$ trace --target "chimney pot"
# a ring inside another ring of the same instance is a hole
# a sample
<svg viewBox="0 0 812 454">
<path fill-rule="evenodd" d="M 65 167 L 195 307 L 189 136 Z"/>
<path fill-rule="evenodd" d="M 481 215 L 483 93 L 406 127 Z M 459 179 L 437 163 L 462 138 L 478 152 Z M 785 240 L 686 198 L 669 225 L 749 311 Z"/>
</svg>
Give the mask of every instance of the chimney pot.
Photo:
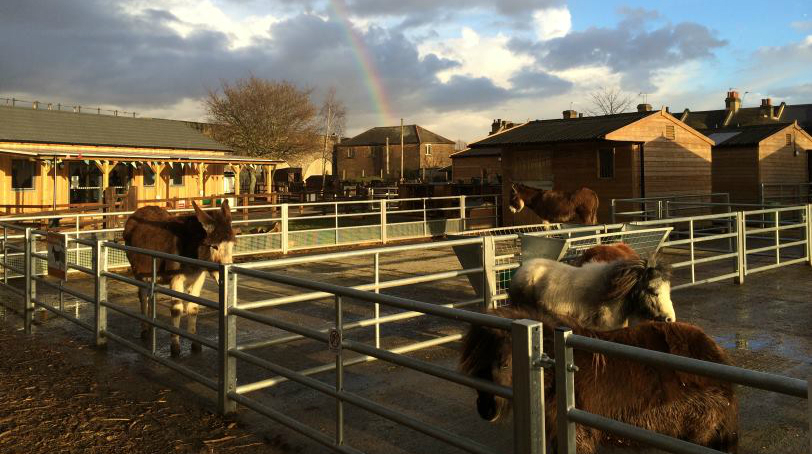
<svg viewBox="0 0 812 454">
<path fill-rule="evenodd" d="M 761 100 L 761 105 L 764 107 L 771 106 L 771 98 L 766 98 Z"/>
<path fill-rule="evenodd" d="M 36 110 L 39 108 L 39 101 L 35 101 L 32 103 L 32 107 L 35 111 Z"/>
<path fill-rule="evenodd" d="M 566 119 L 573 119 L 578 117 L 578 112 L 570 109 L 571 110 L 567 110 L 563 111 L 563 118 Z"/>
<path fill-rule="evenodd" d="M 734 112 L 738 111 L 741 106 L 741 100 L 737 91 L 729 91 L 725 100 L 726 110 Z"/>
<path fill-rule="evenodd" d="M 646 104 L 638 104 L 637 107 L 637 111 L 640 112 L 652 111 L 652 107 L 650 104 L 644 103 Z"/>
</svg>

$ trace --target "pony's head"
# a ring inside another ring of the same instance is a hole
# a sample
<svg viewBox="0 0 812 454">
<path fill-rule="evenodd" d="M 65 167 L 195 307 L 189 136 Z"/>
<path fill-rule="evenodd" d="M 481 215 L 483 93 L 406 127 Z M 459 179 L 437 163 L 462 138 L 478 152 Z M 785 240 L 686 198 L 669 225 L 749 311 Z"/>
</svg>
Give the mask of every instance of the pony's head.
<svg viewBox="0 0 812 454">
<path fill-rule="evenodd" d="M 228 201 L 224 200 L 220 210 L 205 211 L 201 210 L 195 202 L 192 202 L 197 219 L 203 227 L 207 235 L 200 244 L 198 252 L 199 259 L 221 264 L 229 264 L 233 262 L 233 249 L 236 237 L 234 229 L 232 226 L 232 219 Z M 219 272 L 211 271 L 212 277 L 219 282 Z"/>
<path fill-rule="evenodd" d="M 460 361 L 460 370 L 467 375 L 508 387 L 512 387 L 512 345 L 510 333 L 497 329 L 473 325 L 463 338 L 463 346 Z M 509 413 L 511 405 L 508 399 L 483 391 L 478 390 L 476 405 L 478 413 L 481 418 L 491 422 L 495 422 Z"/>
<path fill-rule="evenodd" d="M 509 208 L 512 213 L 517 213 L 521 211 L 532 196 L 533 189 L 522 184 L 512 183 L 511 188 L 511 195 Z"/>
<path fill-rule="evenodd" d="M 656 257 L 645 259 L 624 260 L 615 262 L 607 276 L 607 300 L 622 301 L 624 314 L 633 324 L 639 321 L 648 320 L 671 322 L 676 321 L 676 315 L 670 295 L 671 285 L 671 267 L 667 264 L 658 261 Z"/>
</svg>

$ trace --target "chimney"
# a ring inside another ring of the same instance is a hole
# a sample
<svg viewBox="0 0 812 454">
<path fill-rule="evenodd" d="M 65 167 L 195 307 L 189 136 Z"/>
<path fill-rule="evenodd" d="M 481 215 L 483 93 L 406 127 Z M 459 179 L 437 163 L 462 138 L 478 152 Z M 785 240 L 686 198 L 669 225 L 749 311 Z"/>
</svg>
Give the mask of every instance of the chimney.
<svg viewBox="0 0 812 454">
<path fill-rule="evenodd" d="M 566 119 L 573 119 L 578 117 L 578 113 L 574 110 L 569 109 L 571 110 L 567 110 L 563 111 L 563 118 Z"/>
<path fill-rule="evenodd" d="M 649 104 L 638 104 L 637 107 L 637 111 L 640 112 L 645 112 L 650 111 L 652 110 L 652 106 Z"/>
<path fill-rule="evenodd" d="M 771 102 L 771 98 L 761 99 L 760 113 L 762 117 L 773 118 L 773 110 Z"/>
<path fill-rule="evenodd" d="M 725 101 L 726 109 L 729 111 L 735 112 L 739 110 L 741 106 L 741 100 L 737 91 L 730 91 L 727 93 L 727 97 Z"/>
<path fill-rule="evenodd" d="M 501 119 L 494 119 L 492 123 L 492 127 L 490 132 L 489 135 L 496 134 L 494 133 L 498 132 L 500 127 Z"/>
<path fill-rule="evenodd" d="M 32 103 L 32 107 L 35 111 L 36 110 L 39 108 L 39 101 L 35 101 Z"/>
</svg>

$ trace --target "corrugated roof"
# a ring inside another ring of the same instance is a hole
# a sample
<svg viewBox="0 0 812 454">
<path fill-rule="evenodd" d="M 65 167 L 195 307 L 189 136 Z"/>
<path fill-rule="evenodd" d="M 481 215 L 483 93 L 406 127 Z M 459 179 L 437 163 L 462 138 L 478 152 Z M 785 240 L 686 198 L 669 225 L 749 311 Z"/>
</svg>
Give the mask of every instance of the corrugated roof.
<svg viewBox="0 0 812 454">
<path fill-rule="evenodd" d="M 708 129 L 699 131 L 716 141 L 716 147 L 742 146 L 756 145 L 761 141 L 771 136 L 792 125 L 794 123 L 773 123 L 771 124 L 744 126 L 736 127 Z"/>
<path fill-rule="evenodd" d="M 457 152 L 450 155 L 452 159 L 458 158 L 479 157 L 497 156 L 501 156 L 502 152 L 500 148 L 468 148 L 468 149 Z"/>
<path fill-rule="evenodd" d="M 400 142 L 401 126 L 388 126 L 386 127 L 375 127 L 364 132 L 348 140 L 342 142 L 337 145 L 341 147 L 348 146 L 366 146 L 385 145 L 388 137 L 390 145 L 399 145 Z M 453 144 L 454 142 L 422 127 L 418 125 L 404 125 L 403 129 L 404 139 L 404 144 L 431 143 Z"/>
<path fill-rule="evenodd" d="M 574 118 L 570 119 L 538 120 L 529 122 L 506 131 L 483 139 L 469 145 L 473 148 L 489 147 L 504 145 L 548 143 L 593 140 L 602 139 L 609 133 L 651 115 L 659 114 L 659 111 L 646 111 L 600 116 Z"/>
<path fill-rule="evenodd" d="M 187 149 L 221 151 L 232 151 L 230 148 L 206 136 L 201 132 L 199 123 L 162 119 L 127 117 L 24 108 L 5 106 L 0 106 L 0 141 L 88 145 L 137 147 L 171 149 Z"/>
</svg>

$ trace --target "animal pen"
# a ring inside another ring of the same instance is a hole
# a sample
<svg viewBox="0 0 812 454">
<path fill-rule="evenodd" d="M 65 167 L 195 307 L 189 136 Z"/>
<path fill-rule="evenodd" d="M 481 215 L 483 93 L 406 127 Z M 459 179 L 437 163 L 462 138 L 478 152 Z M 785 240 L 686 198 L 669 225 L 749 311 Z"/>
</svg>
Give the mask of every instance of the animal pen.
<svg viewBox="0 0 812 454">
<path fill-rule="evenodd" d="M 589 245 L 625 241 L 643 255 L 661 248 L 676 271 L 674 290 L 731 278 L 743 284 L 747 275 L 778 267 L 811 262 L 812 205 L 763 209 L 592 226 L 527 226 L 515 229 L 470 230 L 464 205 L 422 209 L 399 204 L 423 216 L 422 227 L 396 227 L 387 223 L 358 227 L 381 232 L 364 238 L 384 242 L 401 228 L 416 237 L 433 233 L 428 209 L 457 213 L 458 218 L 440 220 L 452 234 L 468 233 L 453 239 L 220 265 L 126 246 L 113 241 L 119 234 L 117 229 L 67 234 L 69 279 L 65 281 L 46 276 L 45 230 L 8 222 L 3 222 L 3 289 L 20 296 L 21 307 L 6 306 L 22 315 L 26 332 L 32 331 L 35 311 L 46 310 L 93 333 L 98 346 L 111 342 L 137 352 L 214 392 L 220 412 L 229 413 L 243 405 L 337 452 L 358 453 L 356 445 L 373 436 L 357 429 L 358 409 L 466 452 L 485 453 L 498 451 L 471 433 L 461 434 L 432 419 L 430 408 L 404 410 L 402 405 L 385 404 L 365 394 L 354 382 L 364 379 L 365 364 L 381 360 L 413 373 L 513 400 L 513 453 L 545 453 L 542 368 L 555 368 L 558 407 L 567 410 L 558 427 L 558 453 L 575 453 L 573 424 L 589 425 L 675 453 L 710 453 L 714 451 L 575 409 L 572 384 L 571 349 L 578 348 L 715 378 L 808 399 L 810 382 L 736 367 L 719 365 L 581 337 L 561 331 L 556 338 L 554 362 L 543 351 L 540 322 L 505 319 L 469 310 L 496 305 L 505 298 L 506 281 L 525 253 L 547 252 L 553 258 L 568 259 Z M 513 340 L 513 386 L 507 387 L 461 374 L 452 368 L 409 354 L 458 341 L 468 324 L 509 331 Z M 213 290 L 198 298 L 156 284 L 145 284 L 120 271 L 126 262 L 117 261 L 128 251 L 219 271 L 221 280 Z M 125 299 L 113 289 L 122 286 L 147 288 L 152 298 L 171 297 L 194 302 L 206 308 L 214 319 L 195 335 L 172 327 L 156 310 L 144 317 L 135 308 L 135 290 Z M 292 382 L 323 395 L 334 402 L 334 428 L 313 427 L 274 405 L 281 397 L 270 392 Z M 438 250 L 462 264 L 460 268 L 385 279 L 383 262 L 411 251 L 428 258 Z M 245 256 L 268 250 L 267 242 L 252 252 L 250 238 L 276 236 L 282 244 L 272 243 L 278 251 L 304 248 L 306 243 L 292 243 L 292 206 L 278 206 L 281 232 L 241 234 L 236 252 Z M 383 293 L 424 283 L 436 284 L 463 279 L 470 289 L 448 302 L 430 302 Z M 309 274 L 293 275 L 301 266 L 332 261 L 367 264 L 367 271 L 354 270 L 354 285 L 328 283 Z M 201 343 L 216 362 L 170 360 L 161 346 L 170 332 Z M 397 325 L 429 319 L 452 325 L 423 340 L 404 339 Z M 334 246 L 342 236 L 341 203 L 331 204 L 333 225 L 303 234 L 304 238 L 328 238 Z M 272 348 L 284 346 L 321 364 L 297 368 L 279 364 Z M 390 220 L 389 200 L 363 202 L 380 220 Z M 146 345 L 132 340 L 139 320 L 154 327 Z M 291 318 L 299 303 L 307 303 L 307 312 Z M 249 218 L 234 224 L 251 225 L 269 221 Z M 307 204 L 312 211 L 324 208 L 325 204 Z M 424 199 L 415 203 L 431 206 L 433 201 Z M 47 302 L 47 292 L 59 297 Z"/>
</svg>

